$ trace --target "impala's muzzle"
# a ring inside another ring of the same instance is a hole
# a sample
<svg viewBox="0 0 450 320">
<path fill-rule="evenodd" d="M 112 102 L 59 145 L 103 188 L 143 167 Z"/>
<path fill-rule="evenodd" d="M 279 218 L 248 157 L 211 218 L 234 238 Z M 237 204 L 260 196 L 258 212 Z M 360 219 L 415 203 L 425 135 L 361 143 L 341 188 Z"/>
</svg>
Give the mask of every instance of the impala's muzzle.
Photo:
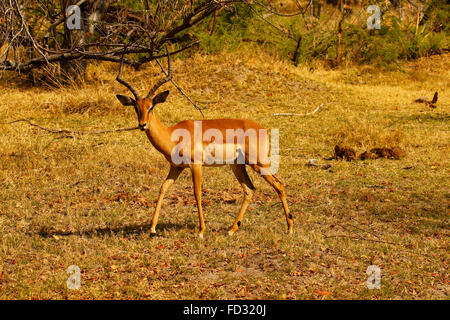
<svg viewBox="0 0 450 320">
<path fill-rule="evenodd" d="M 145 131 L 147 129 L 147 125 L 145 124 L 139 124 L 138 126 L 141 131 Z"/>
</svg>

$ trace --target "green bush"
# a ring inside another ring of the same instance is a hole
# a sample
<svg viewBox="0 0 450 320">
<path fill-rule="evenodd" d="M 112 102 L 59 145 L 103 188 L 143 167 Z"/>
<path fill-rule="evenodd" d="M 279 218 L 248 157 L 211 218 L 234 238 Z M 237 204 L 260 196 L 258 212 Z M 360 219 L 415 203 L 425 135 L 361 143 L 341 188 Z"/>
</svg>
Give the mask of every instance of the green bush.
<svg viewBox="0 0 450 320">
<path fill-rule="evenodd" d="M 244 46 L 249 42 L 256 42 L 266 50 L 275 51 L 281 57 L 291 60 L 297 44 L 296 40 L 301 35 L 301 45 L 298 51 L 296 63 L 310 63 L 315 60 L 319 60 L 332 62 L 336 60 L 337 31 L 335 25 L 329 23 L 331 17 L 323 15 L 311 29 L 311 23 L 308 16 L 304 17 L 300 15 L 293 18 L 285 18 L 271 15 L 266 18 L 272 23 L 290 34 L 289 38 L 259 17 L 265 13 L 264 9 L 255 7 L 256 13 L 246 5 L 240 4 L 222 11 L 217 18 L 214 32 L 211 36 L 209 28 L 211 20 L 206 20 L 192 31 L 201 41 L 201 49 L 207 52 L 218 52 L 222 50 L 233 50 L 240 46 Z M 437 21 L 448 21 L 449 17 L 448 6 L 444 0 L 434 0 L 432 8 L 427 9 L 428 15 L 420 25 L 405 25 L 393 14 L 388 11 L 383 15 L 381 29 L 369 31 L 365 24 L 361 25 L 344 23 L 341 41 L 342 49 L 342 57 L 344 61 L 361 64 L 375 64 L 385 66 L 396 66 L 399 60 L 416 59 L 423 56 L 441 53 L 448 48 L 448 23 L 445 23 L 445 28 L 436 28 Z M 335 22 L 339 17 L 333 17 Z"/>
</svg>

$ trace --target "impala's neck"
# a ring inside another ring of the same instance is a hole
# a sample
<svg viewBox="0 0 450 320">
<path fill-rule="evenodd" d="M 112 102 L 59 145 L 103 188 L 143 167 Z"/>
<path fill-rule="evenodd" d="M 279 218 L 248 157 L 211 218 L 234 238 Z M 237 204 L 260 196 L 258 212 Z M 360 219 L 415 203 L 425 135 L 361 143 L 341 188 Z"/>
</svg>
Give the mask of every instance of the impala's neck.
<svg viewBox="0 0 450 320">
<path fill-rule="evenodd" d="M 170 158 L 172 147 L 170 141 L 171 133 L 168 127 L 167 127 L 159 121 L 153 110 L 149 115 L 149 119 L 147 125 L 148 129 L 146 131 L 147 136 L 154 147 L 160 152 L 167 157 L 168 155 Z"/>
</svg>

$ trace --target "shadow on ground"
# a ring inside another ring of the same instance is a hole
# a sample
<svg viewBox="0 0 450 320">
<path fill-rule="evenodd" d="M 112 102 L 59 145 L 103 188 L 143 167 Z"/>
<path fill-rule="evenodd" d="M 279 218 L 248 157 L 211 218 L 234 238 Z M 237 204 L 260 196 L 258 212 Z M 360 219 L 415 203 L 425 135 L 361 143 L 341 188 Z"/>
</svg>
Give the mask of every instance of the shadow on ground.
<svg viewBox="0 0 450 320">
<path fill-rule="evenodd" d="M 129 235 L 137 235 L 141 234 L 150 233 L 150 222 L 145 224 L 132 224 L 123 226 L 94 228 L 86 230 L 71 231 L 53 230 L 46 227 L 42 227 L 37 233 L 41 237 L 47 238 L 55 236 L 83 236 L 92 237 L 105 235 L 110 234 L 114 235 L 119 234 L 124 236 Z M 158 224 L 157 229 L 162 230 L 166 229 L 173 230 L 179 230 L 185 228 L 195 228 L 195 226 L 190 224 L 189 225 L 183 224 L 166 223 Z M 159 235 L 162 233 L 156 233 Z"/>
</svg>

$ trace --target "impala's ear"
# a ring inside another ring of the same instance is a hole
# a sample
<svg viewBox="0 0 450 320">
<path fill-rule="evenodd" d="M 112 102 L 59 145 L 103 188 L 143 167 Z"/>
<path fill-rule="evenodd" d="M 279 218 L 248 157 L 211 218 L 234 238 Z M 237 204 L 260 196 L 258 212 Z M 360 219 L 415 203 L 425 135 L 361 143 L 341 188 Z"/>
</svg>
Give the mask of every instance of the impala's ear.
<svg viewBox="0 0 450 320">
<path fill-rule="evenodd" d="M 135 100 L 127 96 L 121 95 L 116 95 L 116 96 L 121 103 L 122 105 L 127 106 L 134 106 L 135 104 Z"/>
<path fill-rule="evenodd" d="M 169 94 L 169 90 L 162 92 L 156 95 L 152 100 L 152 102 L 153 106 L 154 106 L 159 103 L 162 103 L 166 101 L 167 97 Z"/>
</svg>

